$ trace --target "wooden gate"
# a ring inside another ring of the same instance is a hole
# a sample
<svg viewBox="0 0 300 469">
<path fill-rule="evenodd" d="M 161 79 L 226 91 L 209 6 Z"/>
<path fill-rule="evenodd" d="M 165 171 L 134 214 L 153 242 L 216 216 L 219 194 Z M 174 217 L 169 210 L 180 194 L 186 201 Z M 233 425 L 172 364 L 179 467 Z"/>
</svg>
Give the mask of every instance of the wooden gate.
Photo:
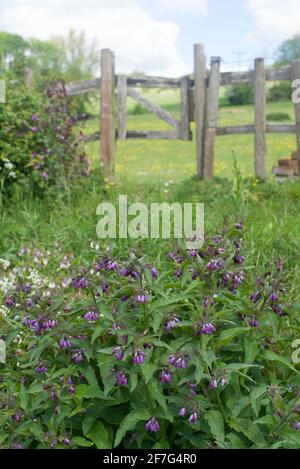
<svg viewBox="0 0 300 469">
<path fill-rule="evenodd" d="M 214 174 L 214 164 L 215 144 L 217 136 L 248 134 L 255 134 L 255 156 L 254 161 L 255 175 L 262 180 L 267 177 L 267 156 L 266 133 L 291 133 L 296 135 L 298 168 L 300 173 L 300 103 L 295 104 L 296 125 L 276 124 L 268 123 L 266 119 L 266 81 L 300 80 L 300 59 L 282 68 L 265 68 L 264 59 L 256 59 L 254 70 L 242 72 L 221 72 L 221 57 L 211 57 L 210 69 L 207 69 L 203 44 L 195 44 L 194 49 L 194 71 L 193 78 L 186 76 L 178 79 L 146 76 L 140 77 L 115 75 L 115 58 L 113 52 L 107 49 L 101 52 L 101 78 L 67 84 L 67 93 L 72 96 L 97 89 L 100 90 L 100 127 L 101 131 L 86 137 L 87 141 L 101 140 L 101 159 L 103 168 L 109 179 L 114 177 L 116 139 L 178 139 L 187 141 L 192 139 L 191 122 L 195 121 L 197 175 L 204 180 L 210 180 Z M 253 84 L 255 93 L 255 120 L 252 125 L 218 127 L 219 101 L 219 91 L 221 86 L 246 84 Z M 131 98 L 171 126 L 173 130 L 165 131 L 127 130 L 127 97 Z M 141 88 L 167 88 L 180 89 L 181 101 L 180 121 L 164 109 L 152 102 L 138 91 Z"/>
</svg>

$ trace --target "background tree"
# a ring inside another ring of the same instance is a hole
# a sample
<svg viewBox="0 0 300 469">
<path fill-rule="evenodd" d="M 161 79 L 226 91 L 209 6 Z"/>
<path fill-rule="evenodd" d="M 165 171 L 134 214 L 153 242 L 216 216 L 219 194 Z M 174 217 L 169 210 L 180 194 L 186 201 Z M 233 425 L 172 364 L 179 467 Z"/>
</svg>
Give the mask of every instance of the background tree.
<svg viewBox="0 0 300 469">
<path fill-rule="evenodd" d="M 275 64 L 279 66 L 288 64 L 292 61 L 300 58 L 300 34 L 296 34 L 291 38 L 283 42 L 278 48 L 275 55 L 276 56 L 276 60 Z"/>
</svg>

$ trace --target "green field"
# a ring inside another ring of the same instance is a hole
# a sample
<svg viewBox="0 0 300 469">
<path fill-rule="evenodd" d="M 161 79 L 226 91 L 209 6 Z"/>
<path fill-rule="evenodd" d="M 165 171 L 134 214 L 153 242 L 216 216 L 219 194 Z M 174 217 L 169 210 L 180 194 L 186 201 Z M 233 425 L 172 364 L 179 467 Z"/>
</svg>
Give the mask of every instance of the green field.
<svg viewBox="0 0 300 469">
<path fill-rule="evenodd" d="M 195 139 L 191 142 L 175 141 L 157 141 L 118 141 L 117 150 L 116 172 L 118 180 L 123 179 L 134 181 L 162 181 L 162 182 L 183 180 L 194 175 L 196 166 L 195 157 Z M 232 178 L 233 157 L 237 159 L 239 167 L 244 177 L 250 177 L 254 175 L 254 135 L 239 135 L 235 136 L 223 136 L 217 138 L 215 164 L 215 176 Z M 296 147 L 295 137 L 291 135 L 269 134 L 267 138 L 268 150 L 268 172 L 271 178 L 272 167 L 276 165 L 279 158 L 289 157 Z M 254 120 L 254 106 L 223 107 L 220 109 L 218 125 L 222 126 L 252 124 Z M 168 124 L 160 120 L 152 114 L 146 112 L 140 115 L 133 115 L 132 111 L 135 105 L 132 100 L 128 100 L 128 128 L 134 130 L 166 130 L 171 129 Z M 171 112 L 179 119 L 179 96 L 177 92 L 171 90 L 158 93 L 154 91 L 146 92 L 147 97 Z M 267 103 L 267 113 L 286 112 L 290 117 L 289 123 L 294 123 L 294 110 L 291 102 Z M 99 144 L 96 142 L 89 145 L 89 151 L 95 168 L 99 161 Z M 89 133 L 98 130 L 99 117 L 94 117 L 88 124 L 85 131 Z M 93 108 L 93 114 L 96 115 L 97 109 Z M 195 130 L 193 125 L 193 135 Z"/>
</svg>

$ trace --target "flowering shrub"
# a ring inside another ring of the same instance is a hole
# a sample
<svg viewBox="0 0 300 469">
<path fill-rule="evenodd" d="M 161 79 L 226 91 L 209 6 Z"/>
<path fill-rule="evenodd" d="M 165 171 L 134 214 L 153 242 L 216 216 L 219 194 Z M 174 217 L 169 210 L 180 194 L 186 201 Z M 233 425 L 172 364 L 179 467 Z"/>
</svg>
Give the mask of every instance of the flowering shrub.
<svg viewBox="0 0 300 469">
<path fill-rule="evenodd" d="M 18 86 L 14 87 L 10 84 L 7 91 L 7 103 L 0 106 L 0 181 L 1 187 L 7 190 L 15 182 L 30 185 L 39 190 L 43 190 L 50 186 L 61 184 L 66 180 L 89 173 L 89 163 L 83 146 L 82 135 L 75 130 L 77 123 L 77 117 L 73 116 L 71 105 L 66 95 L 64 84 L 62 82 L 54 85 L 49 85 L 45 96 L 41 97 L 26 89 Z"/>
<path fill-rule="evenodd" d="M 6 343 L 7 361 L 1 365 L 0 392 L 0 447 L 5 448 L 77 448 L 81 447 L 112 448 L 201 448 L 210 447 L 233 448 L 298 448 L 300 443 L 300 377 L 291 360 L 292 351 L 291 344 L 299 331 L 299 319 L 296 315 L 296 308 L 287 292 L 288 283 L 283 262 L 275 261 L 273 265 L 252 267 L 243 253 L 243 225 L 239 222 L 235 227 L 207 241 L 199 251 L 186 251 L 180 247 L 173 252 L 161 254 L 154 263 L 136 250 L 128 258 L 109 249 L 101 255 L 95 249 L 92 262 L 79 267 L 72 255 L 63 253 L 58 247 L 55 254 L 34 249 L 22 248 L 18 265 L 12 266 L 2 259 L 0 338 Z"/>
</svg>

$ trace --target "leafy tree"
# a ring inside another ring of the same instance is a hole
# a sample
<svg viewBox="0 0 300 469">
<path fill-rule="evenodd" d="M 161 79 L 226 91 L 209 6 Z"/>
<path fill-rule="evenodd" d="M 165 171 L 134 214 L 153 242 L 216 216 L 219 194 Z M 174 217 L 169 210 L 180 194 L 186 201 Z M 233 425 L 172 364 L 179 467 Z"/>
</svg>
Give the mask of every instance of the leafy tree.
<svg viewBox="0 0 300 469">
<path fill-rule="evenodd" d="M 15 77 L 19 78 L 24 76 L 24 70 L 26 66 L 26 52 L 28 51 L 29 45 L 27 41 L 20 36 L 15 34 L 11 34 L 7 32 L 0 32 L 0 71 L 5 72 Z"/>
<path fill-rule="evenodd" d="M 279 47 L 276 52 L 276 65 L 284 65 L 288 64 L 292 61 L 300 58 L 300 34 L 296 34 L 291 38 L 283 42 Z"/>
</svg>

